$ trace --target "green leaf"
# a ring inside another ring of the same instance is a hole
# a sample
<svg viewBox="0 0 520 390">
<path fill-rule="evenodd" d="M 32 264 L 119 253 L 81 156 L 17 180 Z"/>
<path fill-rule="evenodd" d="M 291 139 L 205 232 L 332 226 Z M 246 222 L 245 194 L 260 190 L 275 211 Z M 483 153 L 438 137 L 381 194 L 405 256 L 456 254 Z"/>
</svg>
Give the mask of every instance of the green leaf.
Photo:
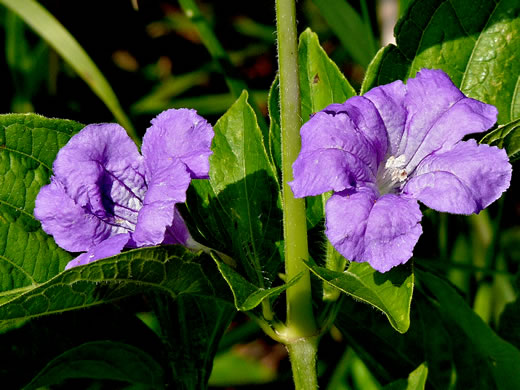
<svg viewBox="0 0 520 390">
<path fill-rule="evenodd" d="M 0 115 L 0 302 L 5 301 L 12 294 L 20 294 L 36 287 L 59 273 L 71 259 L 71 255 L 58 247 L 52 238 L 44 233 L 39 222 L 33 217 L 34 201 L 41 187 L 49 182 L 53 162 L 58 151 L 70 139 L 71 135 L 82 128 L 81 124 L 71 121 L 45 118 L 34 114 L 20 115 Z"/>
<path fill-rule="evenodd" d="M 160 294 L 155 301 L 156 313 L 162 328 L 163 337 L 168 349 L 168 355 L 173 375 L 173 384 L 172 388 L 180 390 L 206 389 L 214 358 L 220 339 L 228 327 L 230 322 L 237 312 L 232 305 L 223 304 L 211 298 L 199 297 L 184 294 L 173 301 L 168 295 Z"/>
<path fill-rule="evenodd" d="M 80 45 L 55 17 L 51 14 L 37 2 L 33 0 L 0 0 L 0 3 L 4 5 L 23 19 L 39 35 L 49 43 L 78 74 L 89 86 L 93 91 L 104 103 L 133 139 L 138 143 L 139 140 L 131 123 L 121 107 L 115 94 L 108 82 L 95 64 Z"/>
<path fill-rule="evenodd" d="M 423 363 L 412 372 L 410 374 L 406 380 L 402 379 L 385 386 L 382 390 L 425 390 L 426 382 L 428 374 L 428 369 L 427 364 Z"/>
<path fill-rule="evenodd" d="M 376 271 L 366 263 L 351 263 L 345 272 L 337 272 L 318 266 L 312 262 L 308 262 L 309 269 L 317 276 L 329 284 L 348 294 L 373 306 L 382 311 L 387 317 L 392 327 L 401 333 L 405 333 L 410 325 L 410 308 L 414 282 L 414 276 L 411 265 L 396 267 L 385 273 L 380 273 Z"/>
<path fill-rule="evenodd" d="M 61 273 L 44 283 L 37 283 L 12 291 L 0 297 L 0 321 L 32 317 L 86 307 L 116 300 L 143 292 L 161 291 L 175 298 L 181 295 L 193 295 L 213 298 L 223 304 L 229 304 L 231 300 L 225 283 L 219 275 L 210 256 L 202 253 L 196 254 L 181 246 L 165 246 L 132 250 L 104 260 L 97 261 L 85 266 L 76 267 Z"/>
<path fill-rule="evenodd" d="M 520 50 L 520 3 L 516 0 L 481 1 L 476 3 L 472 0 L 449 1 L 443 0 L 417 0 L 408 6 L 405 14 L 396 25 L 395 32 L 397 46 L 390 45 L 381 49 L 367 70 L 367 81 L 363 83 L 362 94 L 373 87 L 391 82 L 399 79 L 404 80 L 415 75 L 421 68 L 441 68 L 449 75 L 454 83 L 468 96 L 496 106 L 499 112 L 498 122 L 502 124 L 510 122 L 520 117 L 520 62 L 517 57 Z"/>
<path fill-rule="evenodd" d="M 467 350 L 459 359 L 459 365 L 467 364 L 467 356 L 471 356 L 475 362 L 466 368 L 467 372 L 475 371 L 474 367 L 478 366 L 480 372 L 488 371 L 492 377 L 491 383 L 496 384 L 498 389 L 520 389 L 520 378 L 517 374 L 520 370 L 520 351 L 502 339 L 490 328 L 486 325 L 478 315 L 474 313 L 458 293 L 446 282 L 430 273 L 417 271 L 419 281 L 426 286 L 438 302 L 441 313 L 450 321 L 458 326 L 451 330 L 457 335 L 461 346 L 467 347 L 471 346 L 473 350 L 470 355 Z M 468 375 L 462 375 L 463 380 L 474 380 Z M 464 343 L 464 339 L 469 340 Z M 458 351 L 457 347 L 454 351 Z"/>
<path fill-rule="evenodd" d="M 260 288 L 265 288 L 271 285 L 282 262 L 277 242 L 282 236 L 280 201 L 280 193 L 276 175 L 265 148 L 262 134 L 257 124 L 254 112 L 247 101 L 248 96 L 246 91 L 216 124 L 210 163 L 211 167 L 209 181 L 194 181 L 188 196 L 188 210 L 200 234 L 220 251 L 229 255 L 239 262 L 239 271 L 252 283 Z"/>
<path fill-rule="evenodd" d="M 445 326 L 437 307 L 431 304 L 418 288 L 414 294 L 411 316 L 410 329 L 404 334 L 397 333 L 382 316 L 380 312 L 374 310 L 366 304 L 349 299 L 343 300 L 335 324 L 345 337 L 347 344 L 353 347 L 358 355 L 381 383 L 389 383 L 406 377 L 421 364 L 426 361 L 428 368 L 428 381 L 433 389 L 442 390 L 448 389 L 452 380 L 453 341 Z"/>
<path fill-rule="evenodd" d="M 506 150 L 511 162 L 517 161 L 520 157 L 520 119 L 501 126 L 485 135 L 480 142 L 506 149 Z"/>
<path fill-rule="evenodd" d="M 308 28 L 300 35 L 299 46 L 299 69 L 301 96 L 301 110 L 303 122 L 307 121 L 311 115 L 325 108 L 332 103 L 343 103 L 349 98 L 356 95 L 355 90 L 343 75 L 337 66 L 327 55 L 319 43 L 318 36 Z M 322 196 L 306 197 L 308 223 L 311 227 L 316 225 L 324 216 L 324 206 L 326 195 L 320 195 Z"/>
<path fill-rule="evenodd" d="M 31 382 L 25 389 L 29 390 L 60 383 L 69 378 L 82 378 L 107 379 L 143 385 L 148 388 L 159 389 L 164 388 L 163 368 L 147 353 L 137 348 L 127 344 L 111 341 L 96 341 L 83 344 L 67 351 L 51 361 Z"/>
<path fill-rule="evenodd" d="M 89 343 L 108 340 L 125 345 L 143 352 L 159 363 L 163 367 L 160 371 L 168 372 L 168 366 L 166 358 L 166 350 L 157 335 L 152 331 L 130 311 L 143 306 L 142 298 L 132 298 L 120 303 L 131 310 L 124 311 L 114 305 L 101 305 L 85 309 L 68 312 L 55 316 L 44 316 L 27 321 L 23 326 L 0 335 L 0 381 L 4 387 L 11 389 L 22 389 L 47 367 L 49 362 L 55 360 L 61 355 L 80 346 Z"/>
<path fill-rule="evenodd" d="M 217 261 L 217 265 L 221 273 L 227 282 L 232 291 L 234 298 L 236 309 L 242 311 L 248 311 L 253 309 L 259 305 L 264 299 L 277 297 L 289 287 L 295 284 L 301 275 L 294 278 L 287 283 L 277 287 L 264 289 L 265 288 L 260 288 L 249 282 L 231 267 L 223 262 Z"/>
<path fill-rule="evenodd" d="M 352 6 L 345 0 L 313 0 L 322 15 L 338 37 L 344 47 L 358 64 L 359 63 L 365 69 L 370 60 L 377 50 L 374 37 L 369 25 L 367 26 Z"/>
<path fill-rule="evenodd" d="M 300 36 L 299 46 L 298 50 L 300 83 L 302 104 L 301 108 L 303 121 L 306 122 L 312 114 L 321 110 L 333 103 L 343 103 L 349 98 L 356 95 L 356 92 L 343 75 L 337 66 L 327 55 L 319 43 L 317 35 L 309 29 L 306 29 Z"/>
</svg>

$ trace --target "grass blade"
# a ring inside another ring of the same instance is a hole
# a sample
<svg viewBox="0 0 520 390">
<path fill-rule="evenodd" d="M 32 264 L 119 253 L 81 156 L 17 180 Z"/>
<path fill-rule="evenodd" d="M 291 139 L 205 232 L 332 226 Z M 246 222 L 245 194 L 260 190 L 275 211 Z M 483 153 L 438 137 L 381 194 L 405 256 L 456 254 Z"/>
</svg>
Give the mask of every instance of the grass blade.
<svg viewBox="0 0 520 390">
<path fill-rule="evenodd" d="M 58 20 L 36 1 L 32 0 L 0 0 L 0 3 L 4 5 L 19 16 L 58 53 L 78 74 L 89 86 L 94 92 L 105 104 L 112 113 L 116 119 L 127 131 L 137 143 L 139 139 L 129 119 L 124 112 L 114 92 L 106 79 L 93 61 L 75 39 L 63 26 Z"/>
</svg>

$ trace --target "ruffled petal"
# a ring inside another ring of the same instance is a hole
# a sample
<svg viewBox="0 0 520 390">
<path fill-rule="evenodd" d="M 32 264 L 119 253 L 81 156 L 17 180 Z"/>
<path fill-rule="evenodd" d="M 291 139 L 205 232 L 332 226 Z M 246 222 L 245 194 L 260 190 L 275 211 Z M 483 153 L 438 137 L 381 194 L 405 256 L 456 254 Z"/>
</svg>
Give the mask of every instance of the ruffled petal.
<svg viewBox="0 0 520 390">
<path fill-rule="evenodd" d="M 425 69 L 417 73 L 416 77 L 408 80 L 406 85 L 407 91 L 404 103 L 408 113 L 405 129 L 399 148 L 398 155 L 404 155 L 407 163 L 405 168 L 407 172 L 412 172 L 422 159 L 434 152 L 439 152 L 450 149 L 467 134 L 482 132 L 490 128 L 496 121 L 498 111 L 495 107 L 467 97 L 457 88 L 443 71 Z"/>
<path fill-rule="evenodd" d="M 43 230 L 48 234 L 52 235 L 57 244 L 64 249 L 73 252 L 78 252 L 85 251 L 103 241 L 111 235 L 117 228 L 106 223 L 92 214 L 85 212 L 85 209 L 77 204 L 65 191 L 64 186 L 53 177 L 49 185 L 42 187 L 36 199 L 35 204 L 34 215 L 41 222 Z"/>
<path fill-rule="evenodd" d="M 186 165 L 178 159 L 174 158 L 172 161 L 167 159 L 161 160 L 157 159 L 145 160 L 146 166 L 146 174 L 148 185 L 148 189 L 144 201 L 144 205 L 139 212 L 136 227 L 132 238 L 137 247 L 144 246 L 148 246 L 161 244 L 165 238 L 166 229 L 173 224 L 175 205 L 186 201 L 186 192 L 191 180 L 190 174 L 186 168 Z"/>
<path fill-rule="evenodd" d="M 128 242 L 130 238 L 130 234 L 126 233 L 118 234 L 107 239 L 92 248 L 87 252 L 80 255 L 74 259 L 69 262 L 65 268 L 66 270 L 77 266 L 88 264 L 94 261 L 116 255 L 120 253 Z"/>
<path fill-rule="evenodd" d="M 377 155 L 376 166 L 380 163 L 387 153 L 388 143 L 388 138 L 386 128 L 377 108 L 372 101 L 362 96 L 354 96 L 342 104 L 333 104 L 325 108 L 323 111 L 329 114 L 337 115 L 345 113 L 352 122 L 354 126 L 372 146 L 372 152 Z"/>
<path fill-rule="evenodd" d="M 407 111 L 404 105 L 404 100 L 406 93 L 406 86 L 402 81 L 398 80 L 389 84 L 374 88 L 367 92 L 364 97 L 370 100 L 378 110 L 379 114 L 383 121 L 387 131 L 388 143 L 388 156 L 399 156 L 399 147 L 404 132 L 407 115 Z"/>
<path fill-rule="evenodd" d="M 297 197 L 315 195 L 332 190 L 339 191 L 353 187 L 362 183 L 370 183 L 375 182 L 378 166 L 386 153 L 387 141 L 384 125 L 373 104 L 367 99 L 360 97 L 353 97 L 343 104 L 333 104 L 315 115 L 301 128 L 302 146 L 301 151 L 293 166 L 294 180 L 289 184 Z"/>
<path fill-rule="evenodd" d="M 294 180 L 288 183 L 292 190 L 295 197 L 313 196 L 332 190 L 338 192 L 348 188 L 354 188 L 358 182 L 371 182 L 375 181 L 375 177 L 369 167 L 355 155 L 344 150 L 335 148 L 321 149 L 306 153 L 301 153 L 293 165 Z"/>
<path fill-rule="evenodd" d="M 381 272 L 385 272 L 395 266 L 406 262 L 411 258 L 413 249 L 422 233 L 420 222 L 422 216 L 418 203 L 413 199 L 392 194 L 388 194 L 378 198 L 377 191 L 372 188 L 366 187 L 353 191 L 340 193 L 332 195 L 326 206 L 326 235 L 337 250 L 349 260 L 359 262 L 368 262 L 375 269 Z"/>
<path fill-rule="evenodd" d="M 177 158 L 185 164 L 192 178 L 208 178 L 209 170 L 209 157 L 212 153 L 211 149 L 211 144 L 214 134 L 212 126 L 203 118 L 197 114 L 195 110 L 185 109 L 171 109 L 161 113 L 157 117 L 152 120 L 152 125 L 147 131 L 143 139 L 142 152 L 145 160 L 149 162 L 155 160 Z"/>
<path fill-rule="evenodd" d="M 505 151 L 501 149 L 483 144 L 478 146 L 473 139 L 466 142 L 460 142 L 451 149 L 443 153 L 434 153 L 425 158 L 418 166 L 403 191 L 412 196 L 431 208 L 439 211 L 460 214 L 466 214 L 477 213 L 499 198 L 508 187 L 511 179 L 512 169 Z"/>
<path fill-rule="evenodd" d="M 141 206 L 146 190 L 143 162 L 135 144 L 128 136 L 123 128 L 116 124 L 100 124 L 87 126 L 72 138 L 59 152 L 53 166 L 53 170 L 57 181 L 61 182 L 67 194 L 79 206 L 84 208 L 85 213 L 94 215 L 106 223 L 113 226 L 114 233 L 132 230 L 137 220 L 137 212 Z"/>
</svg>

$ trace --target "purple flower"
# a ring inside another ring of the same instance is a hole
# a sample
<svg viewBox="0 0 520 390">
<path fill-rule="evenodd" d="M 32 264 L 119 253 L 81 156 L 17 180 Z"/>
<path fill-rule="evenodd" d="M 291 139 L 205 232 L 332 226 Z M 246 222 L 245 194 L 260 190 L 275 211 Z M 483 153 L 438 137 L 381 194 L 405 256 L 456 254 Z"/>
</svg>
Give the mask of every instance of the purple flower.
<svg viewBox="0 0 520 390">
<path fill-rule="evenodd" d="M 326 235 L 337 250 L 350 261 L 367 262 L 376 270 L 384 272 L 410 259 L 414 247 L 422 233 L 420 222 L 422 215 L 417 200 L 438 211 L 460 214 L 477 213 L 494 201 L 508 188 L 511 177 L 511 166 L 504 150 L 486 145 L 478 145 L 474 140 L 460 141 L 467 134 L 485 131 L 495 123 L 497 115 L 496 107 L 466 97 L 451 81 L 443 71 L 424 69 L 404 84 L 400 81 L 374 88 L 363 96 L 354 97 L 341 104 L 333 104 L 313 116 L 301 129 L 302 149 L 293 166 L 294 178 L 290 185 L 296 197 L 311 196 L 334 191 L 326 205 Z"/>
<path fill-rule="evenodd" d="M 59 152 L 53 166 L 54 175 L 49 185 L 43 187 L 37 197 L 34 214 L 41 221 L 44 231 L 52 235 L 59 246 L 70 252 L 85 252 L 70 262 L 66 269 L 120 253 L 122 249 L 176 243 L 195 248 L 200 247 L 191 237 L 184 222 L 175 205 L 186 201 L 186 191 L 192 178 L 208 178 L 210 147 L 214 133 L 211 125 L 193 110 L 183 109 L 171 109 L 162 113 L 155 118 L 144 136 L 141 155 L 123 128 L 116 124 L 100 124 L 87 126 L 72 138 Z"/>
</svg>

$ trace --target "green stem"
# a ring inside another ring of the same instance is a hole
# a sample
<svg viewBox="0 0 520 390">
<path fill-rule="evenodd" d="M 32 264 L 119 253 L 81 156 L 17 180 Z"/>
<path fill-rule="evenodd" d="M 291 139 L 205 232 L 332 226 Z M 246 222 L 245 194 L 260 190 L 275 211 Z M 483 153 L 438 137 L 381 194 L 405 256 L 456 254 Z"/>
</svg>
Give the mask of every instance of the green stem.
<svg viewBox="0 0 520 390">
<path fill-rule="evenodd" d="M 286 295 L 287 303 L 287 313 L 285 338 L 293 370 L 293 376 L 296 389 L 317 389 L 316 356 L 318 341 L 318 332 L 312 306 L 310 273 L 304 262 L 308 257 L 308 249 L 305 204 L 303 199 L 295 199 L 291 190 L 287 183 L 293 179 L 292 165 L 297 157 L 301 147 L 299 132 L 301 124 L 296 19 L 295 0 L 276 0 L 277 29 L 280 84 L 280 108 L 282 143 L 283 215 L 286 279 L 290 280 L 302 273 L 297 283 L 287 289 Z"/>
<path fill-rule="evenodd" d="M 312 307 L 310 273 L 303 261 L 308 259 L 308 251 L 305 204 L 303 199 L 296 199 L 287 183 L 293 179 L 292 166 L 297 157 L 301 147 L 299 131 L 301 125 L 300 110 L 300 99 L 296 31 L 295 0 L 276 0 L 279 69 L 280 77 L 280 104 L 282 143 L 283 215 L 286 277 L 288 281 L 300 274 L 304 274 L 297 283 L 287 289 L 287 326 L 296 339 L 316 334 L 316 327 Z"/>
<path fill-rule="evenodd" d="M 303 389 L 317 389 L 318 387 L 316 372 L 316 359 L 318 343 L 318 336 L 300 339 L 292 343 L 287 345 L 292 368 L 293 377 L 296 390 Z"/>
</svg>

